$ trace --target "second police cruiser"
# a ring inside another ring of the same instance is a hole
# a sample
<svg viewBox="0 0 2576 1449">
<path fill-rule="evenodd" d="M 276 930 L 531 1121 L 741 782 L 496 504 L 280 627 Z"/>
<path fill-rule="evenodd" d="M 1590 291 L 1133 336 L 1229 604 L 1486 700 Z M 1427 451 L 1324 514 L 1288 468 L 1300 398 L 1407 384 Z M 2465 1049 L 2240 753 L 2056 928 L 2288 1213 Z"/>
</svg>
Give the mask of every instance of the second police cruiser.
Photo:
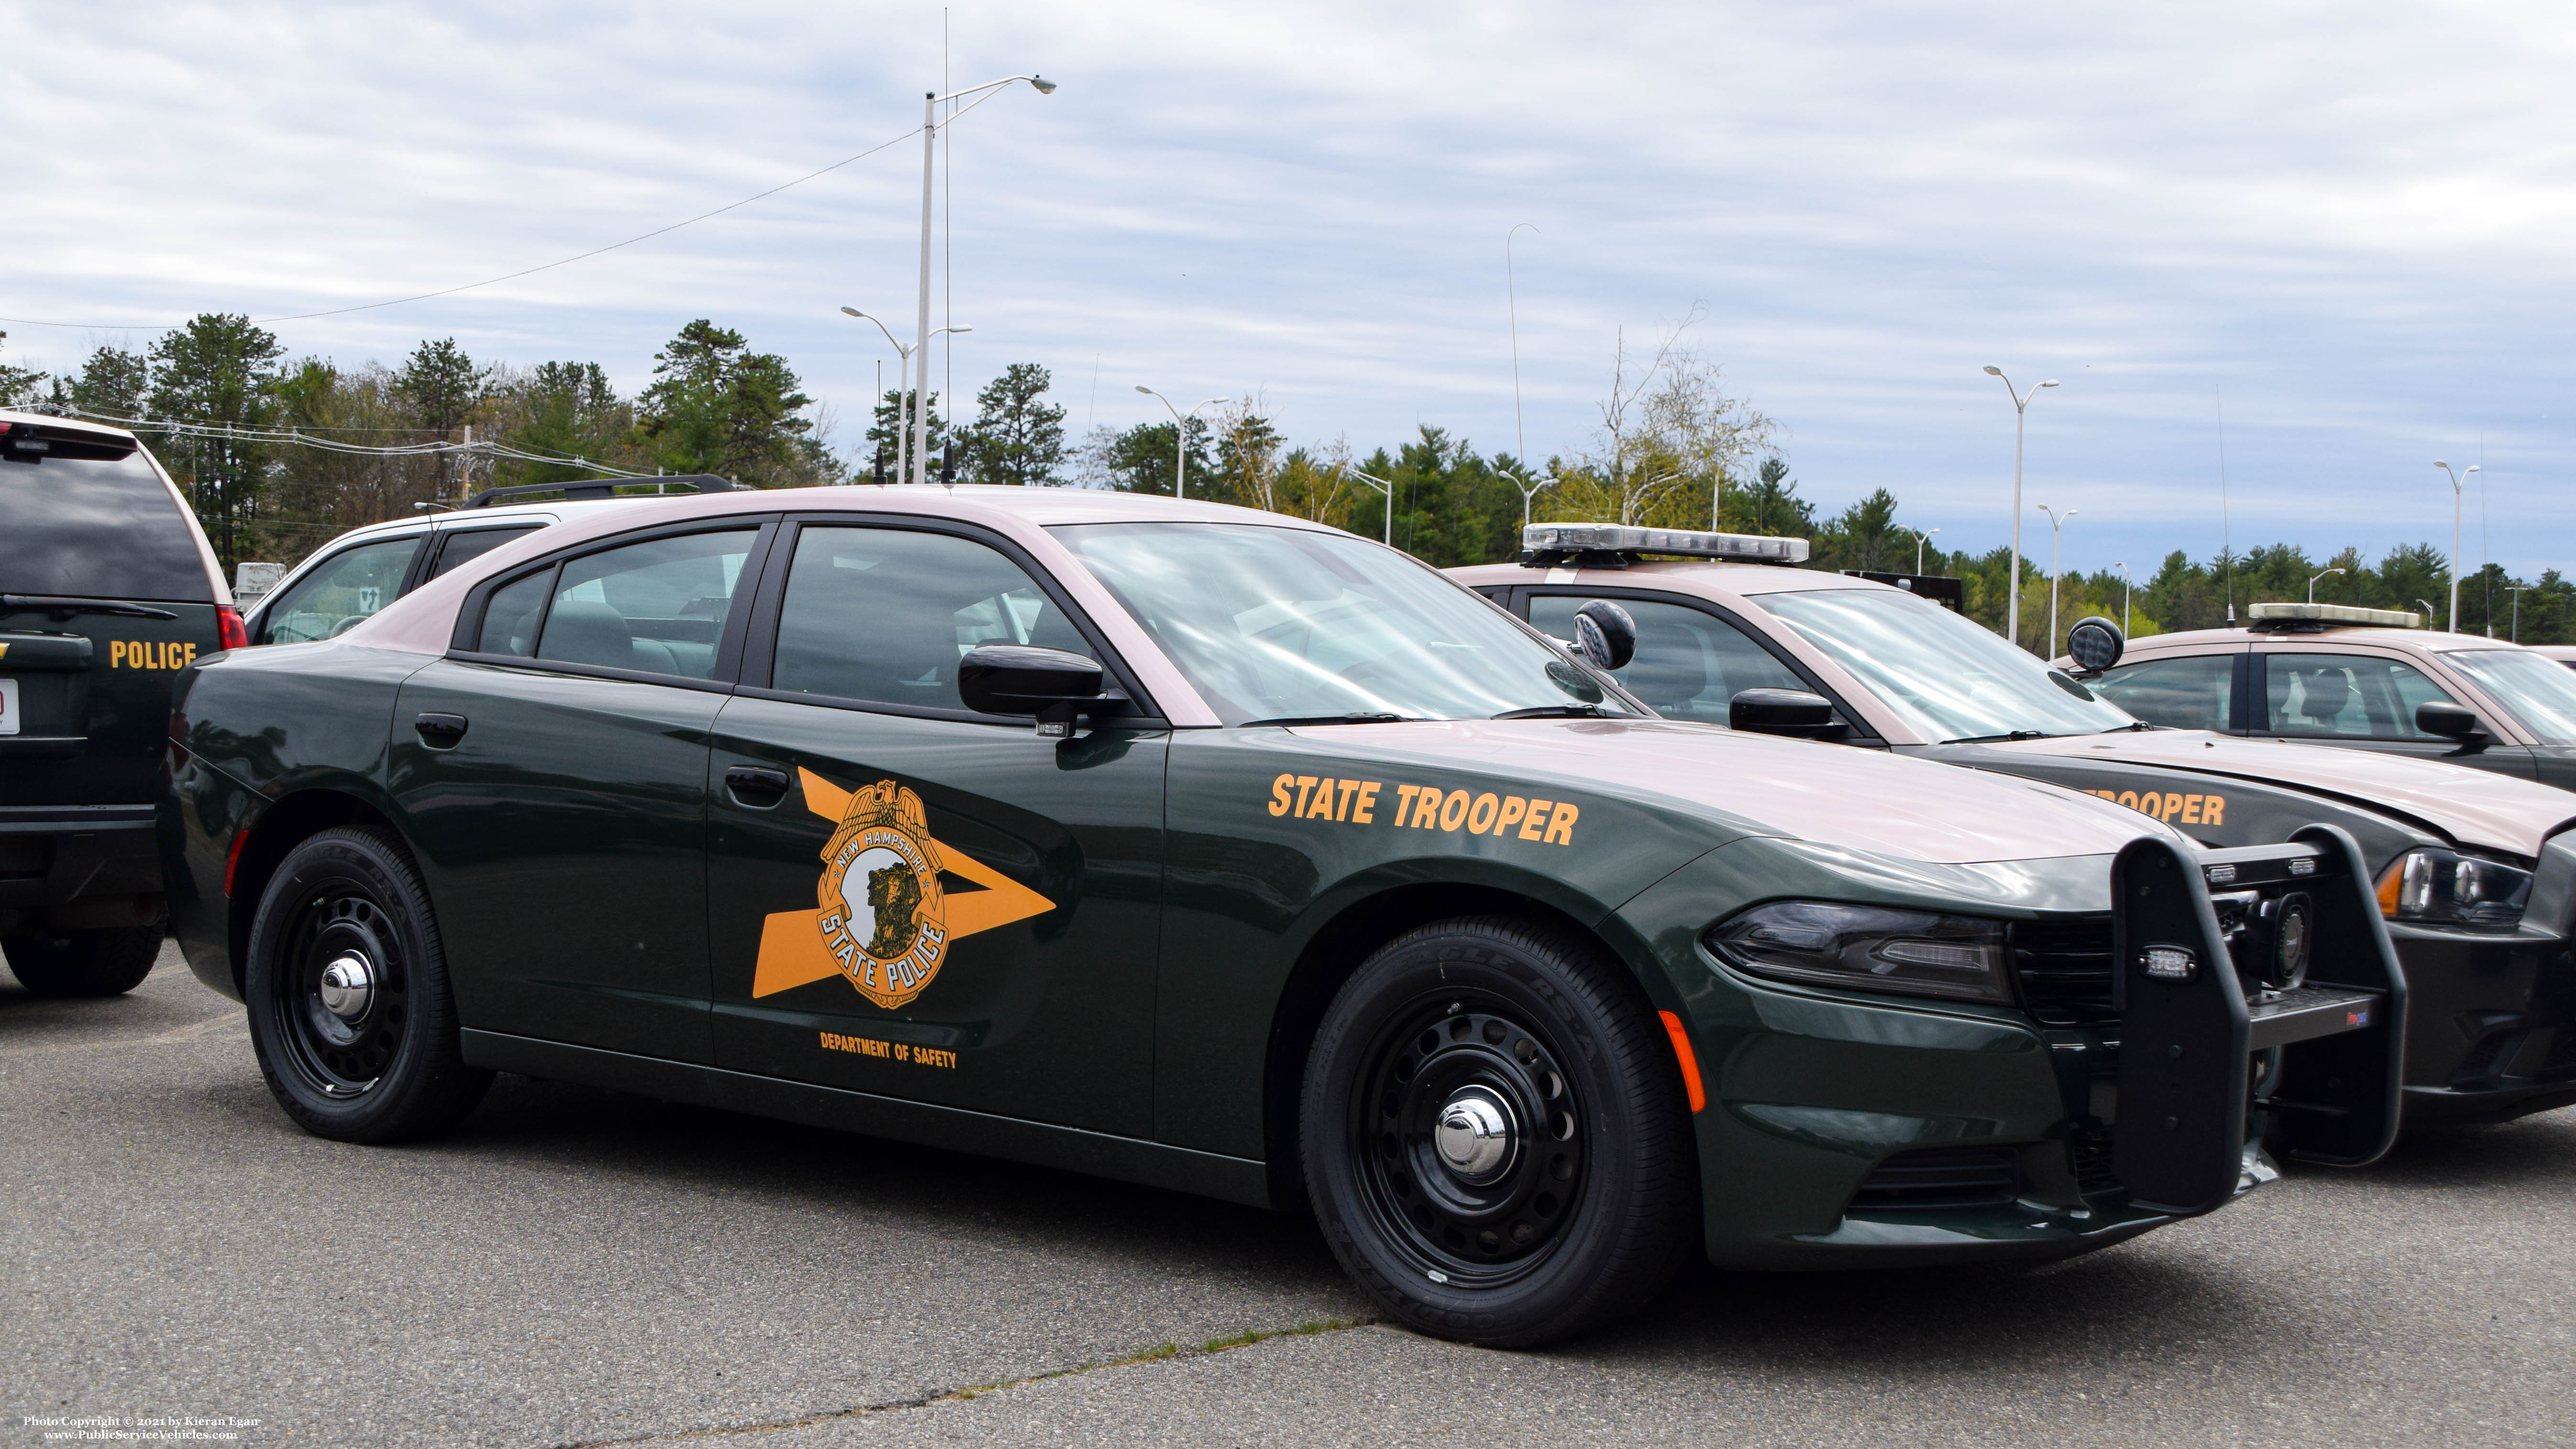
<svg viewBox="0 0 2576 1449">
<path fill-rule="evenodd" d="M 1865 578 L 1793 567 L 1809 556 L 1805 540 L 1589 524 L 1532 525 L 1523 562 L 1451 572 L 1546 633 L 1569 639 L 1585 604 L 1611 600 L 1634 622 L 1634 656 L 1617 677 L 1665 716 L 1889 751 L 2066 785 L 2145 812 L 2212 847 L 2276 842 L 2314 821 L 2338 824 L 2359 842 L 2413 992 L 2404 1086 L 2410 1119 L 2501 1120 L 2576 1102 L 2576 966 L 2569 957 L 2576 911 L 2576 797 L 2526 780 L 2417 757 L 2347 751 L 2150 726 L 2078 679 L 1915 592 Z M 2112 1016 L 2109 942 L 2103 939 L 2082 968 L 2056 971 L 2032 1008 L 2044 1018 L 2083 1023 Z M 2221 890 L 2221 925 L 2241 953 L 2276 949 L 2300 928 Z M 2122 641 L 2107 620 L 2079 624 L 2095 672 L 2118 663 Z"/>
</svg>

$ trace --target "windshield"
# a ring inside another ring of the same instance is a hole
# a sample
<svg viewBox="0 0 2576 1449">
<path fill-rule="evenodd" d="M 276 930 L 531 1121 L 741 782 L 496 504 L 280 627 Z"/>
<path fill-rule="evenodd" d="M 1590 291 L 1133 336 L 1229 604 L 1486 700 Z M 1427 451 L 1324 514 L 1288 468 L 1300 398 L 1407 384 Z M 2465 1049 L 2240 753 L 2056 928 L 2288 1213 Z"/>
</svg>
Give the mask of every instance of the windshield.
<svg viewBox="0 0 2576 1449">
<path fill-rule="evenodd" d="M 1289 719 L 1327 720 L 1349 715 L 1431 719 L 1485 718 L 1518 710 L 1569 708 L 1622 715 L 1637 713 L 1590 674 L 1486 601 L 1405 555 L 1355 538 L 1261 525 L 1182 523 L 1058 525 L 1050 529 L 1119 600 L 1227 724 Z"/>
<path fill-rule="evenodd" d="M 1754 599 L 1867 686 L 1879 700 L 1924 738 L 1943 742 L 2008 736 L 2094 733 L 2132 726 L 2134 718 L 2080 683 L 1946 608 L 1894 589 L 1830 589 L 1757 595 Z"/>
<path fill-rule="evenodd" d="M 2576 672 L 2535 652 L 2519 649 L 2449 651 L 2442 656 L 2508 708 L 2518 721 L 2541 742 L 2560 745 L 2576 744 Z"/>
</svg>

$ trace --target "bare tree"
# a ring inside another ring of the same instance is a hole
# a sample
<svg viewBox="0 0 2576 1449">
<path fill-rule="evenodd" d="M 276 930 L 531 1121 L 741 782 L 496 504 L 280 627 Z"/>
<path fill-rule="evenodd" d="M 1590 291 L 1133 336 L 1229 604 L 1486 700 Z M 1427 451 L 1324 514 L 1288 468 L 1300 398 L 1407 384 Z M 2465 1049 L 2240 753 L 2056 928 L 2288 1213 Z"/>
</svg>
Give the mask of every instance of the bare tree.
<svg viewBox="0 0 2576 1449">
<path fill-rule="evenodd" d="M 1616 337 L 1609 391 L 1601 403 L 1594 447 L 1573 468 L 1558 468 L 1563 483 L 1546 497 L 1545 509 L 1558 518 L 1613 518 L 1623 524 L 1674 527 L 1714 526 L 1726 487 L 1772 439 L 1777 425 L 1743 400 L 1726 395 L 1720 368 L 1683 340 L 1701 310 L 1696 307 L 1660 337 L 1652 353 L 1642 358 L 1626 347 L 1623 328 Z"/>
</svg>

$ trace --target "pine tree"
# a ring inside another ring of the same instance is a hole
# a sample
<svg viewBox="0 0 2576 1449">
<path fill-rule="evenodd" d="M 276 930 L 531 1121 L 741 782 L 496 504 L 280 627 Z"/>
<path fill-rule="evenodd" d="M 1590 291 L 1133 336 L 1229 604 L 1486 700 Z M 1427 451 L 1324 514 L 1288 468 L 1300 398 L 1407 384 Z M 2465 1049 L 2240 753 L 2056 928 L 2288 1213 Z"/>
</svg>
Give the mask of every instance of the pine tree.
<svg viewBox="0 0 2576 1449">
<path fill-rule="evenodd" d="M 1009 366 L 977 394 L 978 420 L 962 436 L 961 478 L 975 482 L 1025 486 L 1053 485 L 1062 481 L 1056 474 L 1065 459 L 1064 408 L 1041 401 L 1052 385 L 1048 369 L 1033 363 L 1016 363 Z"/>
</svg>

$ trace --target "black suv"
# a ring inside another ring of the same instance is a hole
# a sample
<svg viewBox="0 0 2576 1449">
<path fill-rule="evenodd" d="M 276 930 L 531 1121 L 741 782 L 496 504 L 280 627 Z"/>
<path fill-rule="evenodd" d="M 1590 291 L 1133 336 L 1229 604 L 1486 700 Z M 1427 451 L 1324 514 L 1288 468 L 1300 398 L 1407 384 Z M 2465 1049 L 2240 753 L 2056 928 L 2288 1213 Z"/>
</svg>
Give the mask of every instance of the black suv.
<svg viewBox="0 0 2576 1449">
<path fill-rule="evenodd" d="M 0 411 L 0 949 L 20 983 L 41 996 L 97 996 L 129 991 L 148 975 L 165 931 L 166 913 L 154 836 L 173 679 L 195 657 L 244 644 L 242 624 L 203 532 L 175 483 L 129 432 L 56 417 Z"/>
</svg>

